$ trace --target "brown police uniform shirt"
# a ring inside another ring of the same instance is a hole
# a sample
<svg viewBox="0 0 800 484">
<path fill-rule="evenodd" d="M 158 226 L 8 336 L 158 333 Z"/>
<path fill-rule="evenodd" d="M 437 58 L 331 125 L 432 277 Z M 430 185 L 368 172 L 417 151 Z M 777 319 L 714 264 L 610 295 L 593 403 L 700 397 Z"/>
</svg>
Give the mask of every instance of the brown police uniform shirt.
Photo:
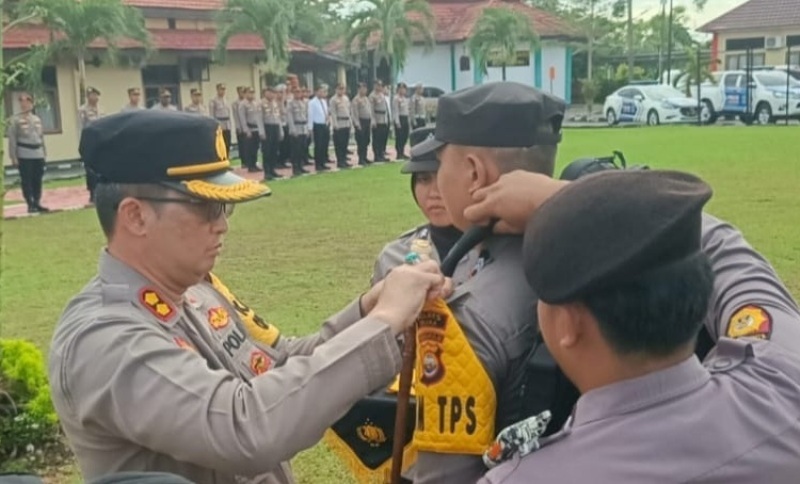
<svg viewBox="0 0 800 484">
<path fill-rule="evenodd" d="M 245 99 L 238 104 L 239 118 L 243 123 L 241 130 L 245 133 L 251 133 L 252 136 L 259 136 L 263 137 L 265 135 L 262 111 L 260 101 L 254 100 L 249 100 Z"/>
<path fill-rule="evenodd" d="M 147 279 L 103 250 L 98 273 L 67 306 L 56 327 L 49 354 L 49 377 L 53 401 L 85 479 L 127 470 L 172 472 L 198 483 L 293 483 L 287 460 L 318 442 L 327 428 L 363 396 L 387 385 L 400 369 L 401 357 L 389 325 L 370 317 L 360 318 L 357 300 L 324 323 L 319 333 L 300 338 L 282 336 L 272 345 L 259 343 L 246 329 L 239 311 L 251 312 L 237 300 L 233 304 L 205 280 L 187 290 L 181 305 L 172 305 L 160 297 Z"/>
<path fill-rule="evenodd" d="M 427 118 L 426 105 L 424 97 L 415 93 L 411 98 L 410 109 L 410 114 L 412 118 L 417 119 L 423 119 Z"/>
<path fill-rule="evenodd" d="M 334 129 L 351 128 L 352 124 L 353 124 L 351 116 L 351 103 L 349 99 L 346 95 L 341 96 L 335 95 L 329 100 L 329 109 L 333 127 Z"/>
<path fill-rule="evenodd" d="M 81 130 L 87 126 L 92 122 L 104 116 L 103 112 L 99 105 L 92 106 L 87 103 L 83 105 L 79 108 L 79 115 Z"/>
<path fill-rule="evenodd" d="M 214 117 L 220 124 L 223 130 L 232 130 L 232 119 L 231 106 L 224 97 L 215 97 L 209 101 L 208 111 L 212 117 Z"/>
<path fill-rule="evenodd" d="M 185 113 L 186 112 L 202 115 L 206 115 L 208 114 L 204 105 L 202 104 L 188 104 L 184 109 Z"/>
<path fill-rule="evenodd" d="M 383 93 L 378 94 L 373 92 L 370 96 L 373 126 L 379 124 L 384 125 L 389 124 L 390 117 L 389 100 Z"/>
<path fill-rule="evenodd" d="M 10 159 L 14 160 L 27 159 L 46 159 L 46 148 L 42 121 L 38 116 L 29 111 L 24 113 L 19 113 L 12 117 L 8 126 L 6 135 L 8 139 L 8 151 Z"/>
<path fill-rule="evenodd" d="M 481 484 L 519 484 L 537 482 L 587 482 L 627 484 L 652 483 L 753 483 L 792 484 L 800 481 L 800 309 L 771 266 L 744 239 L 738 229 L 707 214 L 703 216 L 702 251 L 710 257 L 715 278 L 714 291 L 705 325 L 716 345 L 702 363 L 694 356 L 670 368 L 589 391 L 580 397 L 573 415 L 562 431 L 542 440 L 542 448 L 524 457 L 516 457 L 489 472 Z"/>
<path fill-rule="evenodd" d="M 288 102 L 287 111 L 287 120 L 289 135 L 294 136 L 309 135 L 307 102 L 299 99 L 293 99 Z"/>
<path fill-rule="evenodd" d="M 359 96 L 361 95 L 355 97 L 351 103 L 352 112 L 351 115 L 354 122 L 357 128 L 369 129 L 372 118 L 372 104 L 370 100 L 367 96 Z M 362 126 L 361 124 L 361 120 L 367 120 L 366 125 Z"/>
</svg>

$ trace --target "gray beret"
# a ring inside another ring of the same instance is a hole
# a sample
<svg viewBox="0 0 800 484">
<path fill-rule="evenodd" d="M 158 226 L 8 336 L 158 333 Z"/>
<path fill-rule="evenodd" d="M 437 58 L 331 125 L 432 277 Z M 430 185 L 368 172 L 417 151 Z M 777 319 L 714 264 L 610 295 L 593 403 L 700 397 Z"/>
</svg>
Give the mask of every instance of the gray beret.
<svg viewBox="0 0 800 484">
<path fill-rule="evenodd" d="M 523 248 L 523 262 L 527 281 L 544 303 L 557 304 L 578 301 L 598 290 L 621 284 L 646 272 L 660 268 L 694 255 L 700 251 L 701 218 L 703 207 L 712 195 L 711 187 L 693 175 L 674 171 L 607 171 L 589 175 L 569 184 L 541 206 L 526 227 Z"/>
</svg>

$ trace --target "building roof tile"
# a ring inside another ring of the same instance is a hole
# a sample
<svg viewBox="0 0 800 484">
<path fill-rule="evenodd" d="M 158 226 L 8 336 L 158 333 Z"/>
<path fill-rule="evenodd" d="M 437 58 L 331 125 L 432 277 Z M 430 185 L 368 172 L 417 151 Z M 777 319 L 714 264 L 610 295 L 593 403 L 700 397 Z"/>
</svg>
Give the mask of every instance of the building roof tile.
<svg viewBox="0 0 800 484">
<path fill-rule="evenodd" d="M 773 29 L 779 27 L 791 26 L 796 27 L 800 24 L 800 0 L 751 0 L 714 19 L 697 29 L 702 32 L 710 33 L 730 30 L 749 29 Z"/>
<path fill-rule="evenodd" d="M 529 18 L 534 32 L 544 39 L 555 38 L 584 39 L 584 35 L 570 23 L 546 11 L 525 4 L 518 0 L 429 0 L 431 12 L 435 20 L 434 36 L 437 43 L 459 42 L 468 39 L 478 19 L 485 8 L 496 7 L 507 7 Z M 325 47 L 328 51 L 341 52 L 344 46 L 343 41 L 337 41 Z M 367 42 L 367 46 L 371 48 L 378 44 L 379 36 L 374 33 Z"/>
<path fill-rule="evenodd" d="M 158 50 L 187 51 L 209 51 L 214 49 L 216 44 L 216 30 L 162 29 L 150 29 L 154 45 Z M 12 29 L 4 34 L 3 41 L 3 48 L 10 49 L 26 49 L 33 45 L 47 44 L 50 39 L 50 33 L 46 28 L 39 26 L 27 26 Z M 256 34 L 242 34 L 231 38 L 227 47 L 227 51 L 264 51 L 264 44 Z M 316 48 L 294 40 L 289 40 L 290 52 L 318 52 Z M 119 47 L 123 49 L 132 49 L 141 47 L 138 42 L 130 40 L 119 41 Z M 98 40 L 90 46 L 96 48 L 105 48 L 105 42 Z"/>
</svg>

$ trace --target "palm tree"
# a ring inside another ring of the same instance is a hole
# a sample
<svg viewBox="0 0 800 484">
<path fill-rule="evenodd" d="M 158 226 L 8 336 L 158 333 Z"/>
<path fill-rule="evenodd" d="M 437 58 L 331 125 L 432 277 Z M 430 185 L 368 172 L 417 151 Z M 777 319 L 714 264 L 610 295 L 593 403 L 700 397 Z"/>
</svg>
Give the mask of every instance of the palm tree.
<svg viewBox="0 0 800 484">
<path fill-rule="evenodd" d="M 391 87 L 397 74 L 404 67 L 410 47 L 416 42 L 423 42 L 427 51 L 435 43 L 433 35 L 434 18 L 426 0 L 366 0 L 362 3 L 370 6 L 350 17 L 350 29 L 345 38 L 345 51 L 348 55 L 352 52 L 353 44 L 356 43 L 360 52 L 365 52 L 374 46 L 369 43 L 375 42 L 376 63 L 385 57 L 391 67 L 388 82 Z"/>
<path fill-rule="evenodd" d="M 710 63 L 700 55 L 698 47 L 687 47 L 685 50 L 687 57 L 686 63 L 680 73 L 673 78 L 673 86 L 679 89 L 682 87 L 687 97 L 691 97 L 692 94 L 691 89 L 693 85 L 698 85 L 706 81 L 717 83 L 710 68 L 710 64 L 718 64 L 722 61 L 718 59 L 712 59 Z"/>
<path fill-rule="evenodd" d="M 117 58 L 119 41 L 128 39 L 138 41 L 148 54 L 152 51 L 150 36 L 141 12 L 135 8 L 123 4 L 121 0 L 28 0 L 20 4 L 23 14 L 37 14 L 42 23 L 51 33 L 51 42 L 30 60 L 31 70 L 40 69 L 58 55 L 68 55 L 77 61 L 79 73 L 81 105 L 85 100 L 85 93 L 87 84 L 86 61 L 91 45 L 101 39 L 106 45 L 109 62 L 115 62 Z M 30 79 L 34 84 L 39 77 L 34 75 Z"/>
<path fill-rule="evenodd" d="M 290 60 L 290 52 L 288 44 L 290 30 L 294 24 L 295 16 L 295 6 L 293 2 L 278 0 L 227 0 L 225 6 L 217 16 L 218 32 L 216 52 L 219 60 L 224 62 L 227 44 L 233 36 L 246 33 L 259 35 L 265 48 L 265 61 L 261 67 L 266 72 L 278 75 L 285 73 Z"/>
<path fill-rule="evenodd" d="M 518 49 L 522 46 L 528 46 L 532 51 L 539 43 L 539 38 L 532 29 L 528 17 L 519 14 L 510 9 L 501 7 L 486 8 L 476 23 L 473 31 L 467 43 L 471 56 L 475 59 L 476 65 L 484 74 L 488 73 L 487 66 L 490 61 L 500 64 L 502 68 L 502 80 L 506 81 L 506 66 L 515 62 Z"/>
</svg>

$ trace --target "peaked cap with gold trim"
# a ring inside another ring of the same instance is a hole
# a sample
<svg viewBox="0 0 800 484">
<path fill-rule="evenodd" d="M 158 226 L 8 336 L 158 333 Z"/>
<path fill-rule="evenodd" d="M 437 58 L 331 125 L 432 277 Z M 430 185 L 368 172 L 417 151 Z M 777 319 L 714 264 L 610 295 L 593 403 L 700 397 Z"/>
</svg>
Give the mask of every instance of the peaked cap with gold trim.
<svg viewBox="0 0 800 484">
<path fill-rule="evenodd" d="M 260 183 L 238 176 L 232 171 L 221 129 L 216 120 L 208 117 L 199 117 L 190 113 L 152 110 L 141 110 L 116 114 L 102 118 L 86 127 L 82 132 L 79 151 L 87 169 L 95 174 L 99 183 L 161 184 L 185 193 L 196 198 L 227 203 L 244 202 L 271 194 L 270 188 Z"/>
</svg>

